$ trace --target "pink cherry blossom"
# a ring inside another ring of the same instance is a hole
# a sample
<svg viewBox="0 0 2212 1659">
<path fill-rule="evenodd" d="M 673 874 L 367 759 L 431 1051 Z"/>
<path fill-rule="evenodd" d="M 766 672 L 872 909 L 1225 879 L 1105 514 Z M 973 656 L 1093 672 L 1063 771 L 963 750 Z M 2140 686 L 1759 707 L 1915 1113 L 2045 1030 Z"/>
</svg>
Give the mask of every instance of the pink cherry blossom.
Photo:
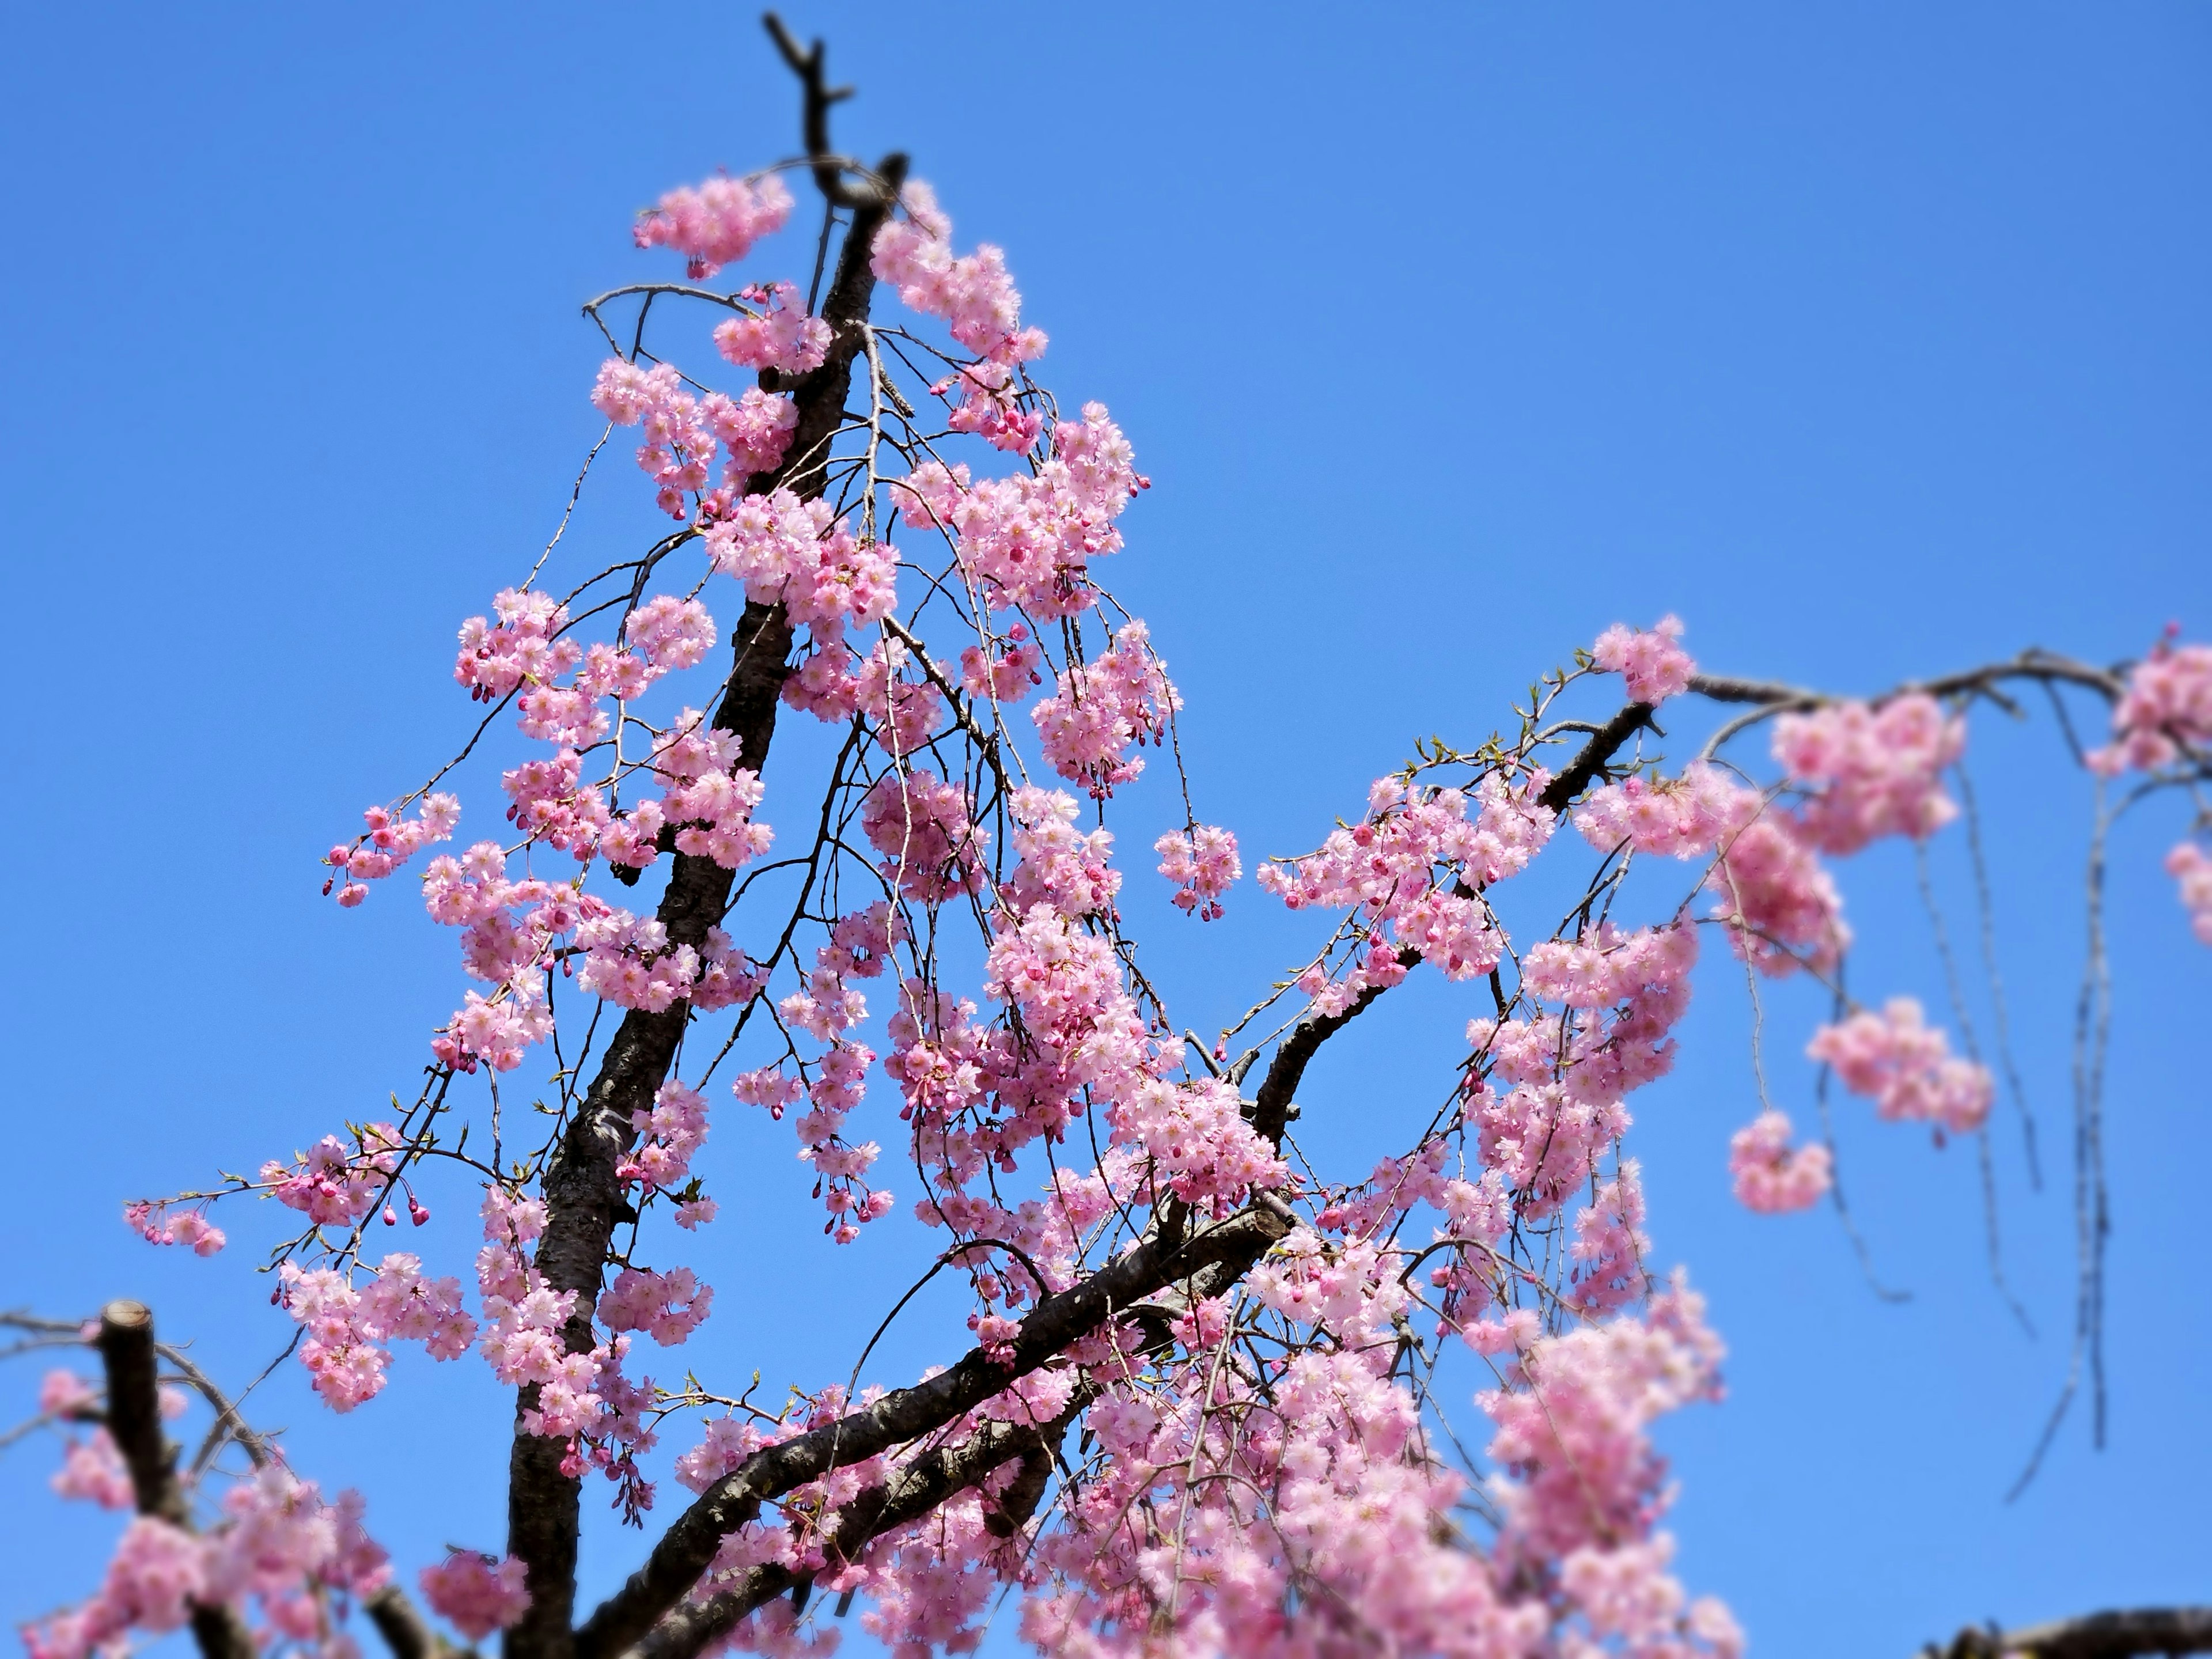
<svg viewBox="0 0 2212 1659">
<path fill-rule="evenodd" d="M 525 1584 L 525 1563 L 511 1556 L 495 1561 L 485 1555 L 454 1549 L 442 1564 L 422 1569 L 418 1578 L 428 1604 L 471 1641 L 477 1641 L 518 1621 L 532 1601 Z"/>
<path fill-rule="evenodd" d="M 696 188 L 679 188 L 664 194 L 657 207 L 641 214 L 632 234 L 639 248 L 665 246 L 687 256 L 687 274 L 696 281 L 711 277 L 723 266 L 744 258 L 755 242 L 782 228 L 793 208 L 791 194 L 780 178 L 771 173 L 756 181 L 724 177 L 711 179 Z"/>
<path fill-rule="evenodd" d="M 1839 1024 L 1821 1026 L 1808 1046 L 1808 1054 L 1832 1066 L 1846 1089 L 1875 1100 L 1878 1115 L 1886 1119 L 1930 1121 L 1955 1133 L 1967 1133 L 1982 1127 L 1994 1097 L 1994 1083 L 1985 1066 L 1951 1056 L 1943 1030 L 1926 1024 L 1919 1002 L 1907 996 L 1892 999 L 1881 1012 L 1860 1011 Z"/>
<path fill-rule="evenodd" d="M 1636 632 L 1617 623 L 1606 629 L 1589 649 L 1592 660 L 1598 670 L 1623 674 L 1630 698 L 1636 702 L 1656 705 L 1687 690 L 1696 668 L 1692 660 L 1678 643 L 1684 629 L 1679 618 L 1669 614 L 1648 631 Z"/>
<path fill-rule="evenodd" d="M 1729 1165 L 1736 1198 L 1747 1208 L 1759 1213 L 1781 1213 L 1808 1208 L 1828 1191 L 1832 1183 L 1831 1153 L 1822 1146 L 1790 1146 L 1792 1127 L 1786 1115 L 1769 1109 L 1735 1133 L 1730 1140 Z"/>
</svg>

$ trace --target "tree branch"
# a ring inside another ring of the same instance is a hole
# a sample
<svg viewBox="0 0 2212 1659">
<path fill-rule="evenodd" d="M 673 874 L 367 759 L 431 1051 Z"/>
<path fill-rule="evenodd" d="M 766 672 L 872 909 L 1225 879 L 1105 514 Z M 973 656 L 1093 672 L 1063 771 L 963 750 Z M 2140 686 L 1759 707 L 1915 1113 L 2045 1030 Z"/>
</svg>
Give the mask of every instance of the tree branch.
<svg viewBox="0 0 2212 1659">
<path fill-rule="evenodd" d="M 569 1352 L 588 1352 L 594 1345 L 592 1316 L 623 1194 L 615 1170 L 635 1138 L 632 1115 L 647 1109 L 670 1068 L 691 1010 L 682 1000 L 660 1012 L 627 1012 L 544 1179 L 548 1221 L 535 1260 L 551 1287 L 574 1292 L 574 1309 L 562 1332 Z M 822 315 L 833 332 L 825 362 L 806 374 L 777 382 L 792 394 L 798 416 L 782 466 L 750 480 L 749 494 L 788 488 L 805 501 L 824 493 L 831 440 L 841 424 L 854 357 L 861 348 L 875 281 L 870 264 L 872 240 L 895 205 L 906 159 L 895 154 L 880 165 L 878 186 L 863 193 L 844 187 L 834 166 L 824 191 L 853 211 Z M 565 1443 L 524 1431 L 525 1414 L 537 1407 L 535 1386 L 519 1391 L 508 1496 L 509 1551 L 526 1564 L 531 1607 L 503 1639 L 506 1659 L 570 1659 L 580 1506 L 580 1479 L 561 1473 Z M 742 763 L 757 772 L 767 759 L 793 635 L 783 606 L 749 603 L 734 632 L 736 660 L 713 723 L 739 736 Z M 678 854 L 657 915 L 672 945 L 700 945 L 726 910 L 734 873 L 704 858 Z M 807 86 L 810 153 L 818 151 L 813 125 L 837 95 L 821 91 L 819 48 L 794 66 Z"/>
<path fill-rule="evenodd" d="M 575 1659 L 602 1659 L 619 1653 L 639 1639 L 690 1591 L 710 1565 L 725 1536 L 752 1521 L 763 1504 L 826 1474 L 922 1438 L 1062 1355 L 1068 1346 L 1155 1292 L 1220 1263 L 1244 1272 L 1290 1230 L 1290 1222 L 1273 1208 L 1255 1206 L 1186 1237 L 1163 1225 L 1105 1267 L 1066 1290 L 1042 1298 L 1022 1322 L 1005 1360 L 978 1346 L 950 1369 L 789 1441 L 763 1449 L 702 1494 L 658 1542 L 643 1566 L 577 1631 Z"/>
<path fill-rule="evenodd" d="M 96 1346 L 104 1363 L 106 1383 L 106 1426 L 131 1476 L 137 1511 L 187 1532 L 195 1531 L 185 1491 L 175 1468 L 179 1449 L 166 1439 L 161 1421 L 156 1353 L 152 1312 L 140 1302 L 118 1299 L 102 1308 Z M 241 1616 L 229 1606 L 195 1604 L 191 1607 L 191 1629 L 204 1659 L 255 1659 L 258 1650 Z"/>
<path fill-rule="evenodd" d="M 362 1608 L 382 1637 L 395 1659 L 476 1659 L 475 1650 L 457 1647 L 430 1627 L 404 1591 L 392 1583 L 363 1599 Z"/>
<path fill-rule="evenodd" d="M 1961 1631 L 1946 1648 L 1930 1644 L 1923 1650 L 1923 1659 L 2134 1659 L 2137 1656 L 2212 1653 L 2212 1606 L 2108 1611 L 2010 1632 L 1970 1628 Z"/>
<path fill-rule="evenodd" d="M 2116 702 L 2125 693 L 2121 672 L 2096 667 L 2032 647 L 2015 658 L 1929 680 L 1905 683 L 1867 700 L 1877 706 L 1908 695 L 1921 694 L 1936 697 L 1985 691 L 2005 679 L 2024 678 L 2078 684 Z M 1698 674 L 1691 678 L 1690 691 L 1713 701 L 1808 708 L 1838 701 L 1831 695 L 1781 683 Z"/>
<path fill-rule="evenodd" d="M 825 1518 L 819 1528 L 826 1571 L 833 1572 L 860 1554 L 873 1540 L 932 1513 L 943 1504 L 1015 1459 L 1030 1460 L 1048 1474 L 1049 1452 L 1094 1396 L 1091 1390 L 1082 1388 L 1060 1414 L 1042 1425 L 989 1421 L 957 1445 L 934 1449 L 909 1464 L 884 1486 L 870 1489 Z M 704 1600 L 674 1607 L 624 1659 L 694 1659 L 704 1648 L 725 1637 L 742 1619 L 781 1594 L 812 1584 L 818 1573 L 773 1565 L 755 1567 L 736 1583 Z M 1008 1494 L 1009 1509 L 994 1516 L 1010 1537 L 1030 1516 L 1012 1512 L 1026 1501 L 1031 1513 L 1045 1479 L 1041 1474 L 1032 1492 Z M 1026 1465 L 1018 1485 L 1031 1473 Z"/>
</svg>

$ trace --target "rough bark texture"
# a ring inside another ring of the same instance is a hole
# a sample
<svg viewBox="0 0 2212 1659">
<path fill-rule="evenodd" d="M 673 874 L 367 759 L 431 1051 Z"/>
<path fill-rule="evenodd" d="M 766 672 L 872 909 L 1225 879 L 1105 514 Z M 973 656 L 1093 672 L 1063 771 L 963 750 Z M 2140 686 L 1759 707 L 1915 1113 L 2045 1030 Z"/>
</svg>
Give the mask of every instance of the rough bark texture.
<svg viewBox="0 0 2212 1659">
<path fill-rule="evenodd" d="M 149 1309 L 135 1301 L 116 1300 L 102 1308 L 97 1345 L 106 1373 L 106 1428 L 131 1476 L 137 1511 L 189 1532 L 194 1530 L 186 1495 L 176 1471 L 177 1448 L 166 1439 L 161 1421 L 153 1318 Z M 204 1659 L 255 1659 L 257 1650 L 241 1616 L 228 1607 L 193 1606 L 190 1626 Z"/>
<path fill-rule="evenodd" d="M 623 1201 L 616 1167 L 635 1139 L 631 1114 L 647 1108 L 667 1073 L 690 1012 L 682 1001 L 661 1013 L 627 1012 L 544 1181 L 549 1221 L 537 1251 L 537 1265 L 553 1287 L 575 1292 L 575 1308 L 563 1334 L 570 1352 L 586 1352 L 594 1346 L 591 1322 L 610 1243 Z M 508 1549 L 526 1565 L 532 1607 L 503 1642 L 507 1659 L 570 1659 L 581 1482 L 561 1473 L 563 1443 L 523 1431 L 523 1418 L 536 1404 L 534 1388 L 520 1392 L 510 1464 Z M 888 216 L 905 163 L 893 155 L 878 170 L 894 196 L 872 196 L 854 207 L 822 314 L 833 328 L 833 344 L 822 367 L 787 384 L 799 415 L 784 466 L 752 482 L 754 494 L 787 486 L 805 500 L 820 496 L 825 487 L 831 439 L 840 424 L 875 284 L 868 259 L 875 233 Z M 781 605 L 748 605 L 735 632 L 736 663 L 714 719 L 715 726 L 739 734 L 742 763 L 757 771 L 766 760 L 788 663 L 793 629 Z M 706 859 L 678 854 L 657 914 L 673 943 L 697 946 L 722 917 L 735 873 Z"/>
</svg>

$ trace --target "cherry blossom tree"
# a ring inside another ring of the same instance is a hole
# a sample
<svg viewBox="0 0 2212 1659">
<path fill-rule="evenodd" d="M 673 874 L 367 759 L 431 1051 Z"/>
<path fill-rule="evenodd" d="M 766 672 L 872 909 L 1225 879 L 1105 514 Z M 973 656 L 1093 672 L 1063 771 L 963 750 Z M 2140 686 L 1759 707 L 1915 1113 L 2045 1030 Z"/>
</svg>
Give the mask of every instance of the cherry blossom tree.
<svg viewBox="0 0 2212 1659">
<path fill-rule="evenodd" d="M 1723 1349 L 1689 1277 L 1653 1260 L 1628 1099 L 1668 1069 L 1695 970 L 1745 989 L 1801 975 L 1832 994 L 1832 1018 L 1790 1041 L 1876 1116 L 1986 1146 L 2004 1052 L 1904 997 L 1855 994 L 1838 864 L 1877 841 L 1980 834 L 1961 763 L 1975 710 L 2045 696 L 2096 794 L 2075 1128 L 2083 1214 L 2074 1393 L 2101 1389 L 2102 847 L 2119 813 L 2185 793 L 2191 811 L 2167 864 L 2197 936 L 2212 945 L 2212 870 L 2201 790 L 2212 774 L 2212 648 L 2161 639 L 2136 663 L 2100 666 L 2040 651 L 1855 700 L 1701 669 L 1676 618 L 1613 629 L 1552 669 L 1472 747 L 1426 739 L 1301 854 L 1252 860 L 1181 758 L 1164 646 L 1105 585 L 1147 479 L 1105 407 L 1057 401 L 1000 249 L 969 249 L 905 157 L 838 155 L 820 43 L 804 51 L 768 20 L 804 94 L 804 156 L 669 192 L 634 226 L 653 270 L 584 307 L 609 352 L 588 398 L 607 425 L 577 487 L 640 489 L 591 475 L 631 441 L 666 533 L 605 568 L 579 568 L 561 540 L 461 627 L 453 678 L 476 714 L 448 759 L 325 855 L 336 908 L 399 902 L 404 882 L 459 940 L 459 1006 L 430 1041 L 420 1090 L 375 1121 L 333 1122 L 305 1154 L 125 1212 L 148 1242 L 216 1255 L 230 1208 L 253 1194 L 297 1218 L 269 1264 L 291 1356 L 334 1413 L 378 1396 L 396 1343 L 490 1370 L 514 1395 L 507 1538 L 404 1567 L 388 1559 L 358 1498 L 329 1495 L 132 1302 L 86 1321 L 11 1316 L 20 1352 L 97 1353 L 46 1374 L 34 1419 L 62 1441 L 57 1492 L 129 1517 L 84 1594 L 23 1632 L 33 1659 L 79 1659 L 185 1627 L 207 1659 L 288 1647 L 344 1659 L 362 1620 L 403 1659 L 499 1636 L 508 1659 L 828 1653 L 848 1613 L 897 1654 L 968 1650 L 993 1600 L 1017 1591 L 1022 1637 L 1044 1653 L 1733 1656 L 1745 1644 L 1730 1613 L 1674 1576 L 1657 1420 L 1718 1397 Z M 903 1206 L 943 1243 L 909 1277 L 962 1286 L 973 1340 L 900 1389 L 820 1378 L 778 1407 L 648 1370 L 712 1315 L 714 1274 L 757 1249 L 702 1148 L 726 1112 L 787 1121 L 828 1236 L 847 1245 Z M 1401 1149 L 1370 1170 L 1314 1169 L 1293 1136 L 1306 1072 L 1330 1039 L 1415 974 L 1465 988 L 1465 1059 L 1427 1100 L 1382 1103 Z M 1307 914 L 1309 949 L 1211 1037 L 1187 1029 L 1146 975 L 1119 901 L 1126 881 L 1164 881 L 1193 926 L 1243 902 Z M 1729 1144 L 1735 1194 L 1758 1212 L 1842 1204 L 1832 1139 L 1765 1101 Z M 1966 1631 L 1954 1655 L 2212 1650 L 2212 1612 L 2107 1613 L 2033 1632 Z M 586 1489 L 602 1484 L 638 1534 L 635 1571 L 599 1606 L 579 1603 L 576 1567 Z M 1109 827 L 1117 795 L 1174 789 L 1185 824 L 1130 864 Z M 811 719 L 835 738 L 821 772 L 763 781 L 780 724 Z M 1448 1354 L 1472 1358 L 1487 1378 L 1464 1420 L 1434 1381 Z M 489 761 L 504 799 L 487 836 L 459 781 Z M 1564 912 L 1518 878 L 1537 860 L 1571 872 Z M 681 1493 L 658 1492 L 641 1460 L 668 1443 Z M 188 1461 L 162 1425 L 192 1412 L 208 1424 Z M 818 230 L 793 230 L 797 186 L 817 198 Z"/>
</svg>

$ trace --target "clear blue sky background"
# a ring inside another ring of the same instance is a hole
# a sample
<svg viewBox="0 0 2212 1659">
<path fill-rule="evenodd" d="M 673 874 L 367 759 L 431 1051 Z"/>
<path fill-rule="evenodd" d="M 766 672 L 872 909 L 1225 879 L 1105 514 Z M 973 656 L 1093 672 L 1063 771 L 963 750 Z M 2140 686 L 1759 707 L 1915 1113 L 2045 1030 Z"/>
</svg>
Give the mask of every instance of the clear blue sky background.
<svg viewBox="0 0 2212 1659">
<path fill-rule="evenodd" d="M 1680 611 L 1708 665 L 1862 690 L 2040 643 L 2107 659 L 2138 651 L 2170 617 L 2212 635 L 2212 13 L 2189 5 L 1197 7 L 794 7 L 861 90 L 838 131 L 860 153 L 908 148 L 970 240 L 1006 246 L 1063 398 L 1108 400 L 1156 480 L 1110 576 L 1177 671 L 1202 814 L 1234 824 L 1251 853 L 1307 846 L 1423 732 L 1479 738 L 1528 679 L 1612 621 Z M 625 225 L 661 189 L 789 151 L 793 94 L 745 10 L 547 6 L 17 8 L 0 77 L 7 400 L 0 409 L 0 524 L 16 655 L 5 836 L 10 1163 L 0 1219 L 0 1303 L 75 1312 L 128 1291 L 234 1381 L 283 1337 L 249 1270 L 259 1218 L 211 1265 L 137 1245 L 117 1205 L 290 1150 L 410 1082 L 459 984 L 450 946 L 398 892 L 344 918 L 316 897 L 315 853 L 453 740 L 467 713 L 447 678 L 453 625 L 527 563 L 598 426 L 582 398 L 598 354 L 575 302 L 648 269 Z M 2027 1497 L 2002 1503 L 2063 1374 L 2070 1293 L 2063 1088 L 2088 796 L 2044 720 L 2016 732 L 1985 714 L 1976 731 L 2023 1063 L 2059 1178 L 2031 1194 L 2010 1133 L 1997 1145 L 2012 1270 L 2044 1335 L 2025 1339 L 1987 1285 L 1972 1158 L 1844 1109 L 1844 1164 L 1880 1266 L 1916 1298 L 1877 1304 L 1830 1217 L 1756 1220 L 1726 1198 L 1725 1136 L 1753 1111 L 1741 983 L 1709 963 L 1677 1076 L 1637 1100 L 1660 1257 L 1690 1263 L 1732 1348 L 1730 1401 L 1671 1426 L 1684 1577 L 1735 1606 L 1761 1653 L 1865 1659 L 1990 1615 L 2012 1622 L 2117 1602 L 2210 1598 L 2212 1310 L 2203 1261 L 2207 954 L 2191 943 L 2156 859 L 2180 828 L 2170 807 L 2117 842 L 2111 1449 L 2094 1455 L 2078 1415 Z M 712 1376 L 840 1377 L 915 1254 L 895 1227 L 840 1255 L 813 1245 L 787 1135 L 725 1112 L 708 1161 L 726 1206 L 711 1242 L 721 1300 L 695 1352 Z M 507 1408 L 480 1368 L 402 1361 L 387 1396 L 334 1420 L 287 1376 L 265 1396 L 305 1472 L 362 1488 L 410 1577 L 445 1540 L 497 1546 Z M 1426 988 L 1372 1016 L 1315 1071 L 1309 1145 L 1363 1161 L 1444 1086 L 1464 1000 Z M 89 1588 L 112 1522 L 46 1501 L 47 1449 L 0 1459 L 0 1616 L 14 1621 Z M 1134 906 L 1193 1024 L 1216 1023 L 1306 937 L 1249 890 L 1211 933 L 1178 925 L 1140 865 Z M 1875 854 L 1844 870 L 1863 991 L 1942 992 L 1906 858 Z M 929 1304 L 905 1321 L 870 1372 L 894 1382 L 961 1346 L 957 1311 Z M 1777 1094 L 1808 1117 L 1801 1045 L 1818 1008 L 1801 989 L 1769 1005 Z M 588 553 L 628 547 L 650 522 L 622 465 L 575 532 Z M 594 1589 L 633 1565 L 640 1540 L 601 1528 L 586 1552 Z M 430 1241 L 459 1266 L 469 1232 L 453 1192 Z M 1170 809 L 1143 796 L 1116 823 L 1147 843 Z M 1946 893 L 1963 890 L 1955 836 L 1936 853 Z"/>
</svg>

